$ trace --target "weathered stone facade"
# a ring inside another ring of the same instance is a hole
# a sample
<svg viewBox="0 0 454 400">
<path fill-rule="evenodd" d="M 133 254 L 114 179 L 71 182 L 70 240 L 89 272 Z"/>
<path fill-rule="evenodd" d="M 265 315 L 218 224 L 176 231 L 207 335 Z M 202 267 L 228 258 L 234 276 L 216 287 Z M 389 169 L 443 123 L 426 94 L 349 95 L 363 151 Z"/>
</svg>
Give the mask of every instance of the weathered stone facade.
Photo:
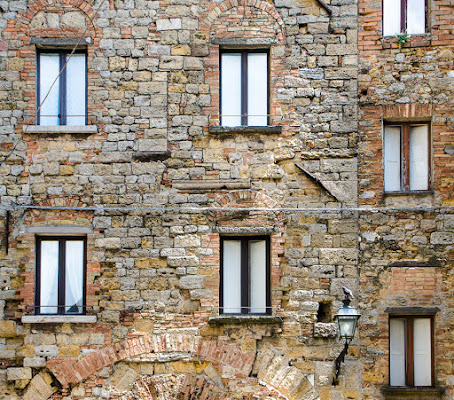
<svg viewBox="0 0 454 400">
<path fill-rule="evenodd" d="M 382 388 L 388 385 L 387 307 L 439 307 L 436 317 L 436 386 L 446 388 L 443 399 L 451 399 L 454 381 L 450 356 L 451 304 L 450 288 L 454 235 L 452 219 L 452 116 L 449 35 L 440 31 L 450 16 L 433 0 L 432 35 L 399 48 L 392 40 L 382 43 L 378 24 L 370 31 L 369 22 L 380 23 L 381 2 L 359 2 L 352 0 L 224 0 L 95 0 L 0 1 L 0 155 L 1 233 L 0 266 L 0 398 L 9 399 L 296 399 L 383 399 Z M 36 239 L 48 235 L 86 237 L 86 315 L 34 316 L 36 292 Z M 258 235 L 269 237 L 271 315 L 234 317 L 219 315 L 221 238 Z M 432 117 L 433 193 L 384 197 L 381 158 L 382 118 L 398 118 Z M 37 49 L 76 48 L 87 52 L 87 125 L 82 127 L 37 125 Z M 220 51 L 224 49 L 269 49 L 269 127 L 220 127 Z M 342 284 L 353 290 L 362 315 L 359 336 L 350 346 L 337 386 L 333 385 L 334 360 L 342 350 L 333 321 L 342 299 Z M 401 71 L 410 71 L 406 85 L 391 85 Z M 416 210 L 401 209 L 410 206 L 426 207 Z M 376 208 L 394 206 L 392 211 Z"/>
</svg>

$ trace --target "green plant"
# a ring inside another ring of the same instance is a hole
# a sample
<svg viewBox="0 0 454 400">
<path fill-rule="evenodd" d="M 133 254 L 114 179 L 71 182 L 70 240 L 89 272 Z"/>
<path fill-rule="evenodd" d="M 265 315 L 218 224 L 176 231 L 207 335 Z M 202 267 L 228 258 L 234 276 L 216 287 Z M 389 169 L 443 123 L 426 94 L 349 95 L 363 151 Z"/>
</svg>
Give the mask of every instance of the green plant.
<svg viewBox="0 0 454 400">
<path fill-rule="evenodd" d="M 396 35 L 396 37 L 398 41 L 398 46 L 400 50 L 402 46 L 402 45 L 406 43 L 409 39 L 409 36 L 406 31 L 404 31 Z"/>
</svg>

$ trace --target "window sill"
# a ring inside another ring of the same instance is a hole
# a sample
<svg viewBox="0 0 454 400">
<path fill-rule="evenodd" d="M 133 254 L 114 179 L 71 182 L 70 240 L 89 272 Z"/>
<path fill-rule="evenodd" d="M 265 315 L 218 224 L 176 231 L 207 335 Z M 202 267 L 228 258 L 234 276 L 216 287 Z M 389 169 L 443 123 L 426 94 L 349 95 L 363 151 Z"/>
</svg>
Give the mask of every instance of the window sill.
<svg viewBox="0 0 454 400">
<path fill-rule="evenodd" d="M 274 134 L 280 134 L 282 131 L 282 126 L 237 126 L 233 127 L 229 126 L 209 126 L 209 133 L 213 134 L 236 133 L 253 133 Z"/>
<path fill-rule="evenodd" d="M 98 132 L 98 127 L 95 125 L 75 126 L 63 125 L 54 126 L 35 125 L 25 125 L 24 128 L 24 133 L 28 133 L 37 134 L 41 133 L 60 134 L 94 134 Z"/>
<path fill-rule="evenodd" d="M 44 323 L 96 323 L 97 319 L 96 315 L 24 315 L 21 319 L 23 323 L 31 323 L 35 324 Z"/>
<path fill-rule="evenodd" d="M 268 315 L 221 315 L 221 316 L 209 318 L 208 323 L 211 325 L 238 324 L 282 324 L 282 318 Z"/>
<path fill-rule="evenodd" d="M 409 48 L 424 47 L 431 46 L 431 33 L 423 33 L 421 34 L 417 34 L 409 35 L 408 41 L 402 44 L 400 48 Z M 388 36 L 382 36 L 383 49 L 399 49 L 398 38 L 397 40 L 396 35 L 390 35 Z"/>
<path fill-rule="evenodd" d="M 384 196 L 405 196 L 414 195 L 418 196 L 433 195 L 435 191 L 431 190 L 419 190 L 417 191 L 402 191 L 388 192 L 384 192 Z"/>
<path fill-rule="evenodd" d="M 388 386 L 382 388 L 381 391 L 384 395 L 386 399 L 399 399 L 403 398 L 422 399 L 434 399 L 441 398 L 445 391 L 445 387 L 392 387 Z"/>
</svg>

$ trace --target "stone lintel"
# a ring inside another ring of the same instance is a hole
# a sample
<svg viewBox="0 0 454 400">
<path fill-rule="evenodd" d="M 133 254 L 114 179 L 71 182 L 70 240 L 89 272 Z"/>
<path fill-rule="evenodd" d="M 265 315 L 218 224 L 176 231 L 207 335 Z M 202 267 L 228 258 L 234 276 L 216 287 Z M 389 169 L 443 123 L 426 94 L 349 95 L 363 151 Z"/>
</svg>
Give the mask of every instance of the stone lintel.
<svg viewBox="0 0 454 400">
<path fill-rule="evenodd" d="M 213 317 L 209 318 L 208 323 L 211 325 L 238 324 L 282 324 L 282 319 L 279 317 L 267 315 L 221 315 L 223 316 Z"/>
<path fill-rule="evenodd" d="M 249 133 L 270 134 L 280 134 L 282 131 L 282 126 L 239 126 L 235 127 L 221 126 L 209 126 L 209 133 L 214 134 L 237 133 Z"/>
<path fill-rule="evenodd" d="M 57 134 L 94 134 L 98 132 L 98 127 L 95 125 L 75 126 L 63 125 L 54 126 L 34 125 L 24 125 L 23 129 L 24 133 L 38 134 L 42 133 Z"/>
<path fill-rule="evenodd" d="M 393 387 L 387 386 L 381 388 L 381 392 L 385 395 L 385 399 L 403 399 L 401 398 L 432 400 L 437 399 L 441 399 L 443 394 L 445 393 L 445 387 Z"/>
<path fill-rule="evenodd" d="M 430 260 L 425 262 L 409 261 L 399 261 L 391 263 L 388 267 L 393 268 L 428 268 L 441 267 L 442 265 L 440 261 L 435 259 L 436 260 Z"/>
<path fill-rule="evenodd" d="M 387 307 L 384 312 L 389 314 L 398 315 L 431 315 L 435 314 L 441 310 L 437 307 L 420 307 L 417 306 L 413 307 Z"/>
<path fill-rule="evenodd" d="M 231 180 L 176 180 L 172 182 L 172 187 L 177 189 L 188 190 L 202 190 L 225 189 L 249 189 L 251 185 L 249 180 L 233 179 Z"/>
<path fill-rule="evenodd" d="M 93 42 L 90 37 L 80 39 L 78 38 L 68 38 L 70 37 L 62 38 L 35 37 L 30 37 L 30 43 L 35 45 L 41 48 L 54 48 L 58 47 L 73 48 L 76 46 L 81 47 L 85 47 Z"/>
<path fill-rule="evenodd" d="M 96 315 L 24 315 L 21 319 L 23 323 L 32 323 L 36 324 L 41 323 L 96 323 L 97 319 Z"/>
<path fill-rule="evenodd" d="M 171 154 L 169 151 L 140 151 L 133 153 L 133 154 L 132 158 L 138 161 L 146 162 L 149 161 L 162 161 L 167 159 L 170 158 Z"/>
<path fill-rule="evenodd" d="M 89 226 L 60 225 L 54 225 L 50 226 L 25 226 L 25 233 L 28 233 L 42 235 L 85 235 L 93 233 L 93 227 Z"/>
<path fill-rule="evenodd" d="M 216 229 L 217 232 L 223 235 L 264 235 L 273 233 L 274 227 L 270 226 L 240 227 L 235 227 L 217 226 Z"/>
<path fill-rule="evenodd" d="M 232 47 L 240 47 L 244 48 L 251 47 L 268 47 L 277 42 L 276 38 L 214 38 L 211 43 L 222 46 L 225 48 Z"/>
</svg>

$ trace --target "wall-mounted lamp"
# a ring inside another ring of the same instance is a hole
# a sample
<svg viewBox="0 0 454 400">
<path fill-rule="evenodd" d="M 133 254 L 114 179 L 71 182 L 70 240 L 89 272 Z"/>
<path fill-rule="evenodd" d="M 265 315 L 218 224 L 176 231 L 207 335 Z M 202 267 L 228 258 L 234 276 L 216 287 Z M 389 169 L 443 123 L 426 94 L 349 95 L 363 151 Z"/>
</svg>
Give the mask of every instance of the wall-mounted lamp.
<svg viewBox="0 0 454 400">
<path fill-rule="evenodd" d="M 354 307 L 350 306 L 351 301 L 354 297 L 351 291 L 345 287 L 342 288 L 345 294 L 345 298 L 343 301 L 343 306 L 334 317 L 337 322 L 338 332 L 338 337 L 345 342 L 344 348 L 335 361 L 335 377 L 333 380 L 333 385 L 337 385 L 339 376 L 341 363 L 344 362 L 345 355 L 347 355 L 349 343 L 353 340 L 358 320 L 361 316 Z"/>
</svg>

